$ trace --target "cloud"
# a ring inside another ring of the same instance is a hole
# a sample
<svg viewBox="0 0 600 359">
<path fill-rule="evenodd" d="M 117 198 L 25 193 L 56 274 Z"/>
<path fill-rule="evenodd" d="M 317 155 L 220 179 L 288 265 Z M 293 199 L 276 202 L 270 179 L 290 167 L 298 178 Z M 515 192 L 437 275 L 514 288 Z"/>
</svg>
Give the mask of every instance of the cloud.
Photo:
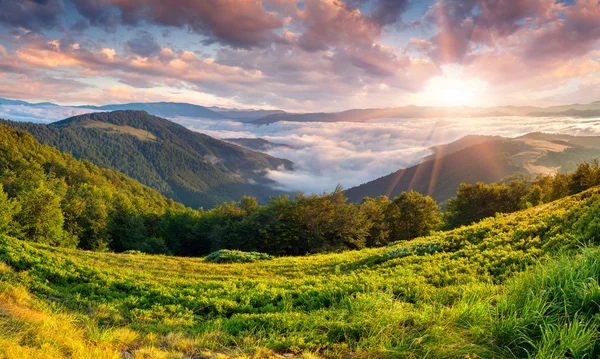
<svg viewBox="0 0 600 359">
<path fill-rule="evenodd" d="M 52 29 L 60 24 L 61 17 L 64 13 L 65 9 L 63 0 L 6 0 L 0 2 L 0 23 L 15 28 L 21 28 L 32 31 L 38 31 L 44 29 Z"/>
<path fill-rule="evenodd" d="M 328 111 L 359 107 L 383 107 L 406 105 L 418 93 L 422 93 L 430 79 L 440 75 L 445 64 L 460 64 L 467 79 L 487 82 L 500 103 L 507 99 L 551 98 L 555 94 L 536 92 L 566 87 L 572 88 L 597 72 L 598 60 L 589 55 L 598 48 L 600 37 L 600 6 L 597 0 L 436 0 L 421 17 L 412 10 L 423 9 L 418 2 L 405 0 L 130 0 L 70 0 L 80 15 L 66 14 L 62 0 L 0 0 L 0 22 L 11 27 L 0 38 L 0 73 L 19 74 L 41 84 L 40 78 L 61 78 L 89 83 L 91 99 L 105 98 L 114 85 L 126 85 L 146 94 L 148 89 L 157 88 L 170 94 L 198 92 L 198 99 L 211 95 L 228 102 L 243 105 L 268 105 L 298 111 Z M 113 33 L 98 36 L 98 31 L 84 31 L 91 26 L 100 27 Z M 53 96 L 64 103 L 72 97 L 59 91 Z M 39 97 L 45 92 L 42 84 L 39 90 L 32 89 L 31 97 Z M 431 97 L 429 104 L 440 103 Z"/>
<path fill-rule="evenodd" d="M 305 27 L 303 34 L 299 37 L 299 45 L 306 51 L 314 52 L 319 51 L 328 50 L 330 46 L 371 46 L 373 42 L 381 33 L 381 26 L 371 21 L 361 13 L 359 9 L 340 0 L 308 0 L 300 16 Z"/>
<path fill-rule="evenodd" d="M 152 34 L 147 31 L 138 31 L 135 37 L 127 41 L 126 45 L 127 49 L 133 53 L 143 57 L 149 57 L 155 55 L 161 51 L 161 46 L 157 43 L 156 38 Z"/>
<path fill-rule="evenodd" d="M 408 8 L 409 3 L 408 0 L 380 0 L 375 2 L 375 9 L 371 12 L 370 17 L 375 20 L 378 24 L 382 25 L 388 25 L 395 24 L 400 18 L 400 17 Z"/>
<path fill-rule="evenodd" d="M 111 6 L 111 2 L 108 0 L 71 0 L 74 4 L 78 12 L 85 18 L 87 22 L 79 23 L 74 26 L 80 29 L 90 25 L 100 27 L 110 32 L 114 32 L 120 23 L 120 17 L 118 11 L 115 7 Z"/>
<path fill-rule="evenodd" d="M 0 105 L 0 118 L 18 121 L 44 123 L 49 123 L 61 120 L 70 117 L 87 113 L 94 112 L 93 110 L 69 107 L 51 106 L 42 106 L 36 107 L 17 105 Z"/>
<path fill-rule="evenodd" d="M 596 0 L 577 0 L 575 4 L 564 7 L 563 16 L 560 18 L 535 31 L 531 37 L 525 42 L 523 53 L 523 57 L 536 61 L 544 61 L 550 59 L 554 61 L 559 60 L 566 60 L 584 55 L 595 49 L 600 39 L 600 3 Z"/>
<path fill-rule="evenodd" d="M 494 118 L 454 118 L 441 120 L 433 119 L 395 119 L 366 123 L 305 123 L 279 122 L 264 127 L 230 121 L 180 118 L 173 119 L 191 129 L 219 138 L 247 137 L 252 138 L 260 137 L 273 142 L 287 144 L 294 148 L 274 147 L 267 152 L 271 155 L 292 160 L 295 164 L 296 171 L 270 171 L 269 176 L 278 183 L 279 188 L 292 191 L 317 192 L 332 191 L 338 183 L 346 189 L 391 173 L 401 168 L 415 164 L 431 153 L 428 147 L 454 141 L 468 134 L 497 135 L 512 137 L 536 131 L 577 135 L 600 135 L 600 121 L 565 118 L 498 117 Z"/>
<path fill-rule="evenodd" d="M 510 37 L 520 31 L 527 31 L 542 27 L 551 21 L 556 20 L 562 7 L 553 0 L 441 0 L 432 6 L 425 16 L 426 20 L 437 27 L 438 31 L 430 40 L 432 46 L 429 53 L 432 58 L 443 63 L 460 63 L 467 57 L 480 48 L 501 46 L 506 38 Z"/>
<path fill-rule="evenodd" d="M 204 0 L 200 1 L 192 0 L 173 0 L 169 1 L 157 0 L 73 0 L 80 14 L 87 18 L 92 25 L 113 29 L 117 23 L 136 25 L 142 22 L 170 27 L 186 28 L 190 31 L 205 36 L 207 43 L 217 42 L 239 48 L 248 48 L 267 45 L 279 37 L 274 32 L 283 26 L 284 22 L 276 13 L 266 10 L 261 1 L 255 0 Z"/>
<path fill-rule="evenodd" d="M 414 60 L 405 55 L 399 55 L 387 47 L 375 44 L 363 48 L 349 47 L 332 52 L 328 51 L 317 53 L 305 51 L 293 44 L 277 43 L 268 48 L 251 50 L 226 48 L 218 50 L 213 57 L 188 51 L 176 51 L 166 47 L 159 49 L 144 39 L 147 34 L 140 34 L 138 41 L 130 42 L 127 46 L 128 51 L 120 53 L 113 48 L 100 46 L 96 44 L 74 43 L 72 39 L 53 40 L 37 35 L 23 40 L 20 48 L 0 58 L 0 66 L 15 67 L 14 71 L 57 71 L 70 74 L 77 73 L 81 78 L 103 76 L 137 88 L 162 87 L 191 90 L 234 99 L 239 102 L 253 105 L 266 103 L 293 110 L 310 106 L 324 109 L 344 108 L 343 103 L 350 100 L 356 104 L 385 105 L 390 98 L 396 98 L 403 93 L 419 91 L 429 78 L 439 73 L 437 66 L 426 60 Z M 381 95 L 378 101 L 369 100 L 368 94 Z"/>
</svg>

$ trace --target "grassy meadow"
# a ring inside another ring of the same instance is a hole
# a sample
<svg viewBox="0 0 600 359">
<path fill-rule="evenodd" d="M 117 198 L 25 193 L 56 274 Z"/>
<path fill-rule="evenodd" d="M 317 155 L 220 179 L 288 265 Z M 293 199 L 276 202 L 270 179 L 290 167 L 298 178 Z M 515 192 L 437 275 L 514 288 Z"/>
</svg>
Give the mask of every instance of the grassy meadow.
<svg viewBox="0 0 600 359">
<path fill-rule="evenodd" d="M 600 250 L 594 248 L 600 239 L 600 188 L 594 188 L 577 195 L 508 215 L 499 215 L 476 224 L 381 248 L 301 257 L 266 258 L 249 263 L 210 263 L 201 258 L 187 258 L 138 254 L 112 254 L 51 247 L 0 236 L 0 358 L 268 358 L 273 357 L 324 358 L 595 358 L 600 354 L 598 324 L 600 308 Z"/>
</svg>

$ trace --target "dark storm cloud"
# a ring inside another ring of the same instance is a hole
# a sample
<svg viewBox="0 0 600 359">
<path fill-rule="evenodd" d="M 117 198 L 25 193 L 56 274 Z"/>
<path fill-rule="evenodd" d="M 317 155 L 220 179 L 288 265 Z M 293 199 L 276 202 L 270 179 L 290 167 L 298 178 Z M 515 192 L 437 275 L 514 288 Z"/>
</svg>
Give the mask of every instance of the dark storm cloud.
<svg viewBox="0 0 600 359">
<path fill-rule="evenodd" d="M 248 48 L 267 45 L 278 38 L 274 31 L 283 26 L 283 20 L 273 13 L 266 10 L 263 6 L 262 1 L 254 0 L 204 0 L 200 1 L 192 0 L 73 0 L 80 14 L 87 18 L 92 25 L 104 27 L 109 29 L 114 27 L 115 22 L 119 21 L 124 24 L 135 25 L 141 22 L 146 22 L 164 26 L 186 28 L 193 32 L 206 36 L 206 42 L 216 42 L 240 48 Z"/>
<path fill-rule="evenodd" d="M 80 14 L 85 18 L 90 25 L 100 27 L 110 32 L 115 30 L 120 21 L 118 10 L 113 6 L 109 0 L 71 0 Z M 86 26 L 83 23 L 82 26 Z"/>
<path fill-rule="evenodd" d="M 126 44 L 127 49 L 133 53 L 143 57 L 148 57 L 156 54 L 160 52 L 161 48 L 156 39 L 152 34 L 147 31 L 139 31 L 134 38 L 130 39 Z"/>
<path fill-rule="evenodd" d="M 401 16 L 407 9 L 409 4 L 408 0 L 380 0 L 375 2 L 375 8 L 370 15 L 375 21 L 381 25 L 390 25 L 398 22 Z"/>
<path fill-rule="evenodd" d="M 4 24 L 10 27 L 21 28 L 33 31 L 38 31 L 44 29 L 49 29 L 59 25 L 61 16 L 64 14 L 65 9 L 63 0 L 0 0 L 0 23 Z"/>
</svg>

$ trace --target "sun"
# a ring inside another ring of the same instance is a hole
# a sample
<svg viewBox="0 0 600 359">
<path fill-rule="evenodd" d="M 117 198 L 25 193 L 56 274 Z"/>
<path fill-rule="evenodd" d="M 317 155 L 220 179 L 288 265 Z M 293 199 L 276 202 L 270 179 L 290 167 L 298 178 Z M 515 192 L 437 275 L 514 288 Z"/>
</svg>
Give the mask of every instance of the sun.
<svg viewBox="0 0 600 359">
<path fill-rule="evenodd" d="M 468 78 L 462 75 L 462 71 L 458 68 L 454 67 L 444 67 L 442 75 L 431 78 L 428 82 L 424 90 L 420 95 L 420 103 L 429 106 L 484 106 L 485 102 L 485 94 L 487 87 L 487 83 L 478 79 Z"/>
</svg>

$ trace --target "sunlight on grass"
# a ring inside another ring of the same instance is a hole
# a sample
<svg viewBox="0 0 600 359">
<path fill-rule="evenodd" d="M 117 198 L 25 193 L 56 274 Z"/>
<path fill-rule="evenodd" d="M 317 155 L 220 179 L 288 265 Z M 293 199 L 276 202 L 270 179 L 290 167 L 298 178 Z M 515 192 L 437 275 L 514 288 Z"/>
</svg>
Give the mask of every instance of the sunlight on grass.
<svg viewBox="0 0 600 359">
<path fill-rule="evenodd" d="M 50 354 L 56 358 L 188 358 L 194 356 L 256 358 L 278 358 L 284 355 L 296 358 L 425 358 L 558 358 L 567 355 L 582 358 L 593 352 L 598 336 L 595 321 L 600 295 L 598 284 L 600 254 L 594 248 L 581 253 L 581 243 L 594 247 L 597 237 L 586 229 L 594 224 L 600 210 L 600 190 L 593 189 L 579 195 L 514 214 L 497 216 L 473 225 L 382 248 L 302 257 L 286 257 L 243 263 L 207 263 L 203 259 L 145 255 L 101 253 L 43 246 L 0 236 L 0 355 L 8 358 L 37 357 Z"/>
</svg>

